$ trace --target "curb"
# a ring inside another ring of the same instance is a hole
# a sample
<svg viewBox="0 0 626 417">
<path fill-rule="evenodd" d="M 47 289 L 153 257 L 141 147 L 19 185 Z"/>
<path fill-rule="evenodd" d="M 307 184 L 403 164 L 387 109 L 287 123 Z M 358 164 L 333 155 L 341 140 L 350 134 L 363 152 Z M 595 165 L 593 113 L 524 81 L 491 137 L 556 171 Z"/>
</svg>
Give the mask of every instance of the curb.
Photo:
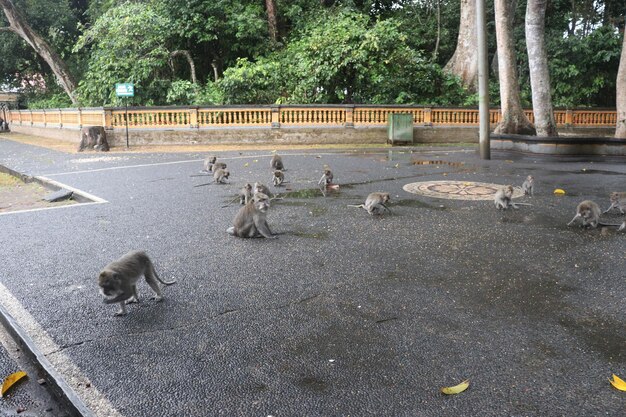
<svg viewBox="0 0 626 417">
<path fill-rule="evenodd" d="M 29 358 L 42 373 L 52 395 L 64 405 L 70 413 L 72 417 L 95 417 L 95 414 L 93 414 L 52 365 L 26 332 L 15 320 L 1 304 L 0 306 L 0 322 L 5 328 L 22 350 L 26 352 Z"/>
</svg>

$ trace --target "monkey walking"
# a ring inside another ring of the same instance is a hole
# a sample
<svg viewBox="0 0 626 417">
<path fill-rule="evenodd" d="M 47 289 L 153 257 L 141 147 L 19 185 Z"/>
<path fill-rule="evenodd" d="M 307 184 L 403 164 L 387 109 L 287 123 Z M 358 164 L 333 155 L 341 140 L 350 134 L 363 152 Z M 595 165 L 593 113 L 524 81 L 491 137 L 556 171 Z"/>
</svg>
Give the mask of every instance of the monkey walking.
<svg viewBox="0 0 626 417">
<path fill-rule="evenodd" d="M 608 212 L 614 208 L 618 208 L 621 214 L 624 215 L 625 213 L 624 208 L 626 208 L 626 192 L 611 192 L 609 196 L 611 204 L 609 208 L 603 212 L 603 214 Z"/>
<path fill-rule="evenodd" d="M 390 194 L 383 192 L 373 192 L 368 195 L 364 204 L 356 205 L 347 205 L 350 207 L 364 208 L 370 215 L 383 215 L 385 211 L 388 211 L 391 215 L 391 211 L 385 204 L 390 201 Z"/>
<path fill-rule="evenodd" d="M 270 205 L 270 201 L 268 196 L 262 193 L 255 193 L 253 200 L 240 209 L 233 221 L 233 226 L 227 229 L 227 233 L 242 238 L 252 238 L 262 236 L 269 239 L 276 239 L 277 237 L 271 231 L 267 223 L 266 215 Z"/>
<path fill-rule="evenodd" d="M 534 178 L 532 175 L 528 175 L 526 179 L 523 183 L 522 185 L 522 189 L 525 195 L 533 196 L 534 182 Z"/>
<path fill-rule="evenodd" d="M 138 280 L 143 275 L 145 279 L 156 295 L 152 298 L 160 302 L 163 298 L 158 282 L 165 285 L 173 285 L 176 281 L 165 282 L 158 275 L 152 262 L 145 252 L 141 251 L 130 251 L 119 259 L 110 263 L 100 272 L 98 280 L 101 293 L 107 297 L 113 297 L 103 300 L 107 304 L 119 303 L 121 309 L 114 315 L 119 316 L 127 314 L 125 304 L 139 302 L 136 286 Z"/>
<path fill-rule="evenodd" d="M 284 174 L 282 170 L 275 170 L 273 173 L 272 180 L 274 187 L 278 187 L 282 185 L 284 181 Z"/>
<path fill-rule="evenodd" d="M 272 156 L 271 162 L 270 160 L 270 165 L 273 170 L 279 170 L 283 171 L 284 167 L 281 156 L 276 153 Z"/>
<path fill-rule="evenodd" d="M 524 203 L 513 203 L 512 198 L 514 191 L 513 186 L 507 185 L 497 191 L 494 196 L 494 201 L 495 207 L 499 210 L 505 210 L 511 207 L 515 209 L 519 209 L 518 206 L 523 205 L 532 206 L 532 204 Z"/>
<path fill-rule="evenodd" d="M 611 224 L 600 222 L 600 217 L 601 211 L 598 204 L 590 200 L 585 200 L 578 204 L 576 210 L 576 214 L 572 220 L 566 226 L 571 226 L 576 220 L 581 219 L 581 227 L 585 227 L 589 226 L 595 229 L 598 225 L 618 227 L 618 232 L 626 228 L 626 221 L 620 225 L 616 224 Z"/>
</svg>

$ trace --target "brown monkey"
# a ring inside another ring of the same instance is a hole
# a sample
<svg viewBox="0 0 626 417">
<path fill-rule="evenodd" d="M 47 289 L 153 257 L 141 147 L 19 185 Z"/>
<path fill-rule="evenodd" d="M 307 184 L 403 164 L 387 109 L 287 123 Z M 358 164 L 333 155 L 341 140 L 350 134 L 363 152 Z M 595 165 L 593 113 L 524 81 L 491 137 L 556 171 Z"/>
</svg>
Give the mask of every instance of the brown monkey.
<svg viewBox="0 0 626 417">
<path fill-rule="evenodd" d="M 276 187 L 281 186 L 284 181 L 284 175 L 283 171 L 279 170 L 275 170 L 272 177 L 273 185 Z"/>
<path fill-rule="evenodd" d="M 227 164 L 222 162 L 215 162 L 213 165 L 213 171 L 217 170 L 218 169 L 225 169 L 227 168 Z"/>
<path fill-rule="evenodd" d="M 368 195 L 364 204 L 358 205 L 348 205 L 351 207 L 357 207 L 366 209 L 370 215 L 382 215 L 386 211 L 391 212 L 389 208 L 385 204 L 390 201 L 390 194 L 383 192 L 373 192 Z"/>
<path fill-rule="evenodd" d="M 494 196 L 494 200 L 495 206 L 498 210 L 502 209 L 505 210 L 511 207 L 517 210 L 519 205 L 525 205 L 530 206 L 533 204 L 523 203 L 513 203 L 512 198 L 514 191 L 513 186 L 508 185 L 498 190 Z"/>
<path fill-rule="evenodd" d="M 272 194 L 271 193 L 268 187 L 263 184 L 259 183 L 260 182 L 255 182 L 254 184 L 253 193 L 255 194 L 259 193 L 264 194 L 267 196 L 271 197 Z"/>
<path fill-rule="evenodd" d="M 213 168 L 213 166 L 215 163 L 217 159 L 217 157 L 213 155 L 209 156 L 204 160 L 204 171 L 208 172 L 212 172 Z"/>
<path fill-rule="evenodd" d="M 329 168 L 325 168 L 323 172 L 324 172 L 322 176 L 318 182 L 318 185 L 323 186 L 327 186 L 332 184 L 333 180 L 334 177 L 332 172 Z"/>
<path fill-rule="evenodd" d="M 533 196 L 534 181 L 534 177 L 532 175 L 528 175 L 525 181 L 524 181 L 522 185 L 522 189 L 525 195 Z"/>
<path fill-rule="evenodd" d="M 618 208 L 621 214 L 625 214 L 624 209 L 626 206 L 626 192 L 611 192 L 609 197 L 611 204 L 609 208 L 602 213 L 608 212 L 614 208 Z"/>
<path fill-rule="evenodd" d="M 221 184 L 226 182 L 224 180 L 229 178 L 229 171 L 226 169 L 219 168 L 214 171 L 214 176 L 213 174 L 214 182 L 217 184 Z"/>
<path fill-rule="evenodd" d="M 252 189 L 252 185 L 248 183 L 246 183 L 239 193 L 240 199 L 240 204 L 247 204 L 251 201 L 253 196 Z"/>
<path fill-rule="evenodd" d="M 233 221 L 233 226 L 227 229 L 228 233 L 234 236 L 245 238 L 251 238 L 261 236 L 272 239 L 278 238 L 271 231 L 267 223 L 266 214 L 270 206 L 269 197 L 262 193 L 255 193 L 253 200 L 240 209 Z"/>
<path fill-rule="evenodd" d="M 131 251 L 123 256 L 119 259 L 108 264 L 99 274 L 98 283 L 101 289 L 101 293 L 108 297 L 113 297 L 104 300 L 105 304 L 120 303 L 120 310 L 114 315 L 119 316 L 127 314 L 125 304 L 139 302 L 137 294 L 136 285 L 142 274 L 146 281 L 156 294 L 153 298 L 157 301 L 161 301 L 163 297 L 158 282 L 168 286 L 176 282 L 174 281 L 168 282 L 161 280 L 156 271 L 152 262 L 145 252 L 141 251 Z"/>
<path fill-rule="evenodd" d="M 611 224 L 602 222 L 599 220 L 600 218 L 601 211 L 598 205 L 594 202 L 590 200 L 585 200 L 578 204 L 574 218 L 566 225 L 569 226 L 574 223 L 577 219 L 581 219 L 581 227 L 592 226 L 590 227 L 596 228 L 598 225 L 618 227 L 618 231 L 624 230 L 622 229 L 626 227 L 623 222 L 621 225 L 617 224 Z"/>
<path fill-rule="evenodd" d="M 270 165 L 273 170 L 284 170 L 284 167 L 281 156 L 275 153 L 272 157 L 271 162 L 270 160 Z"/>
</svg>

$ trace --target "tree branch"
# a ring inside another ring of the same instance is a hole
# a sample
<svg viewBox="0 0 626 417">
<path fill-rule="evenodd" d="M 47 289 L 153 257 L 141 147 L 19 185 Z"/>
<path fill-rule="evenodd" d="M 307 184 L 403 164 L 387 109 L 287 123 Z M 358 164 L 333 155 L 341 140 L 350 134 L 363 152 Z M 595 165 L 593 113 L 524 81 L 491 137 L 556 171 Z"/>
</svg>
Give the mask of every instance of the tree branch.
<svg viewBox="0 0 626 417">
<path fill-rule="evenodd" d="M 177 50 L 170 53 L 170 58 L 180 55 L 184 56 L 188 62 L 188 63 L 190 67 L 191 76 L 191 80 L 193 84 L 197 84 L 195 65 L 195 64 L 188 50 Z"/>
</svg>

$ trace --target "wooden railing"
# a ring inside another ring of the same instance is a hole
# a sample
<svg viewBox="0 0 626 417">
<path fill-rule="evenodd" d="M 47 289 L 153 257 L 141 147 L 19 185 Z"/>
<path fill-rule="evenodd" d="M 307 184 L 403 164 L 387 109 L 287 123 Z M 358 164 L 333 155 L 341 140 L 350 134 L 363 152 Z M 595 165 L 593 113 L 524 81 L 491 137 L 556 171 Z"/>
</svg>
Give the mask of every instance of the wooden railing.
<svg viewBox="0 0 626 417">
<path fill-rule="evenodd" d="M 108 129 L 124 128 L 127 120 L 129 129 L 179 129 L 256 127 L 261 128 L 275 128 L 295 126 L 332 127 L 367 127 L 386 126 L 390 114 L 399 113 L 412 113 L 414 126 L 479 126 L 479 109 L 463 108 L 434 108 L 418 106 L 374 106 L 370 105 L 290 106 L 164 107 L 103 108 L 54 109 L 38 110 L 11 110 L 8 114 L 8 123 L 13 124 L 55 128 L 77 128 L 90 125 L 101 125 Z M 555 110 L 554 115 L 557 126 L 586 127 L 614 127 L 616 123 L 616 112 L 611 110 L 573 109 L 575 110 Z M 502 119 L 499 109 L 490 109 L 490 122 L 493 126 Z M 524 110 L 527 117 L 533 122 L 533 110 Z"/>
</svg>

